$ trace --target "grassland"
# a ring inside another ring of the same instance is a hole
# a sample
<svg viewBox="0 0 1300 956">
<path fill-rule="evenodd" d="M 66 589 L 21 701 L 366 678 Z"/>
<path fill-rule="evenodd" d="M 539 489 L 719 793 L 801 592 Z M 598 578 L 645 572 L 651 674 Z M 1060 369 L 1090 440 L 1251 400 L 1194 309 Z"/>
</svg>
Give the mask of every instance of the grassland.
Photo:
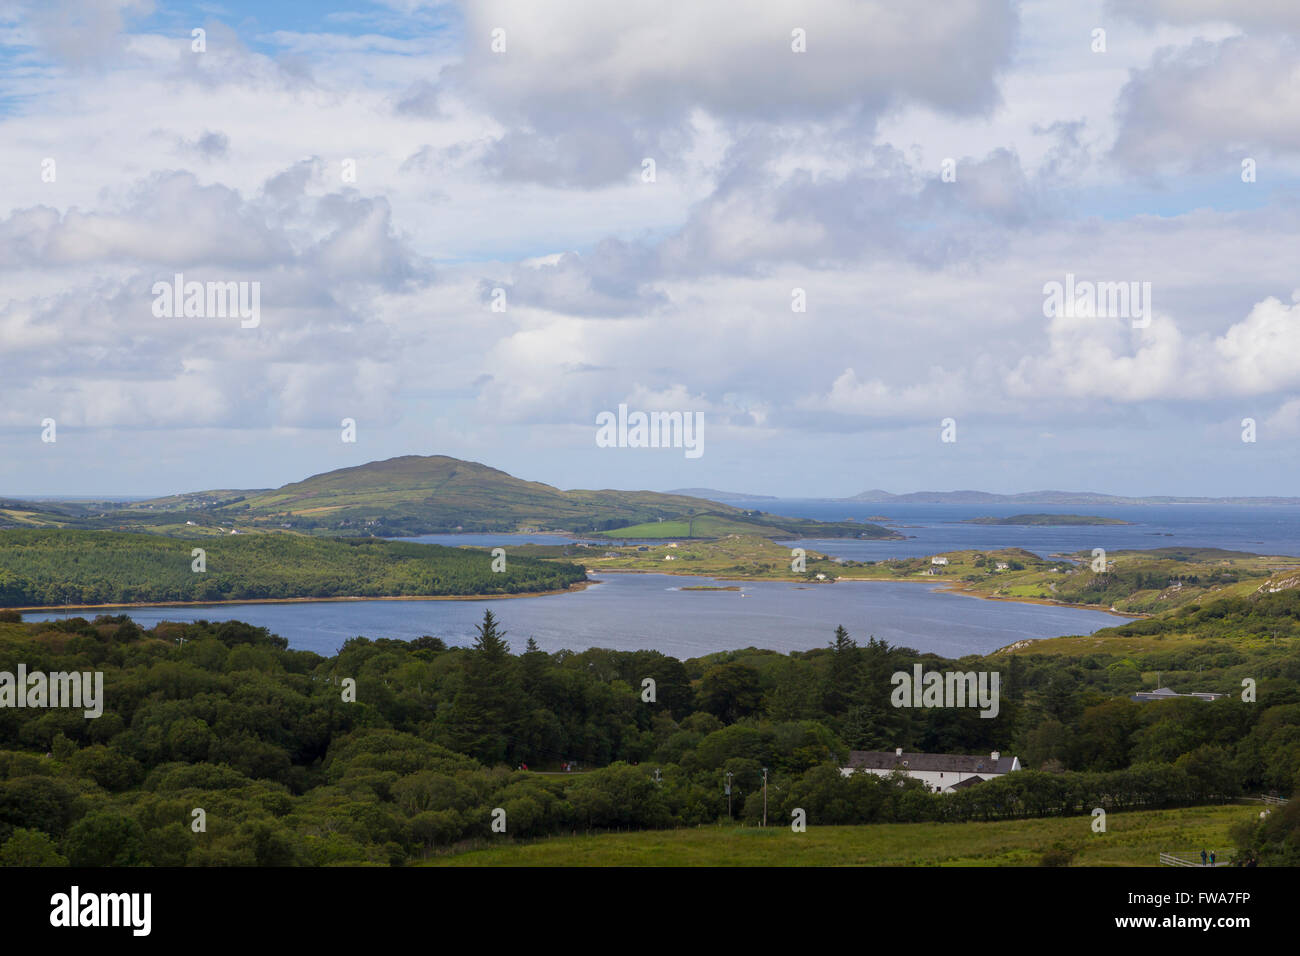
<svg viewBox="0 0 1300 956">
<path fill-rule="evenodd" d="M 1058 846 L 1077 851 L 1071 866 L 1158 866 L 1159 852 L 1199 852 L 1200 848 L 1215 849 L 1225 859 L 1232 844 L 1227 832 L 1233 823 L 1257 817 L 1258 806 L 1228 805 L 1108 814 L 1106 834 L 1093 834 L 1090 816 L 950 824 L 932 823 L 819 827 L 810 823 L 805 833 L 794 833 L 785 825 L 765 828 L 715 827 L 550 838 L 533 842 L 508 843 L 437 856 L 428 865 L 479 866 L 1037 866 L 1045 850 Z"/>
<path fill-rule="evenodd" d="M 599 536 L 612 539 L 626 539 L 659 540 L 671 538 L 678 539 L 710 539 L 730 535 L 750 535 L 759 534 L 766 530 L 763 526 L 726 516 L 716 515 L 704 515 L 697 518 L 688 518 L 644 523 L 624 528 L 601 532 Z"/>
</svg>

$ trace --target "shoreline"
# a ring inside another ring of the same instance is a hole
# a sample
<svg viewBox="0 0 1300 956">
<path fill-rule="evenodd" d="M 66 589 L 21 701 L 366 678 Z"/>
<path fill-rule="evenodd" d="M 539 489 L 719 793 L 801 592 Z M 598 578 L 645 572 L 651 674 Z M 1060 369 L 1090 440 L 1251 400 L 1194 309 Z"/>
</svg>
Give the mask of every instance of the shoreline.
<svg viewBox="0 0 1300 956">
<path fill-rule="evenodd" d="M 1005 597 L 981 594 L 960 586 L 955 585 L 937 589 L 945 593 L 951 593 L 983 600 L 1030 604 L 1095 611 L 1128 620 L 1139 620 L 1149 618 L 1153 614 L 1142 612 L 1121 612 L 1106 606 L 1086 604 L 1074 604 L 1050 599 L 1023 597 L 1019 598 Z"/>
<path fill-rule="evenodd" d="M 673 576 L 710 578 L 720 581 L 732 581 L 744 583 L 758 583 L 767 582 L 803 584 L 812 587 L 834 584 L 865 584 L 888 583 L 920 585 L 929 585 L 936 593 L 951 593 L 983 600 L 1050 606 L 1069 609 L 1090 610 L 1129 620 L 1147 619 L 1153 615 L 1147 613 L 1116 612 L 1107 606 L 1070 603 L 1047 599 L 1022 597 L 1018 598 L 987 595 L 970 590 L 955 582 L 950 582 L 945 587 L 943 582 L 879 578 L 839 578 L 832 581 L 809 581 L 800 577 L 731 577 L 721 573 L 700 573 L 619 568 L 601 569 L 585 568 L 588 574 L 659 574 Z"/>
<path fill-rule="evenodd" d="M 140 602 L 109 604 L 9 607 L 0 609 L 28 613 L 86 610 L 105 610 L 141 608 L 188 607 L 216 607 L 237 605 L 390 601 L 475 601 L 500 600 L 558 595 L 581 591 L 600 582 L 590 580 L 577 583 L 567 588 L 544 591 L 493 595 L 407 595 L 265 598 L 196 601 Z"/>
<path fill-rule="evenodd" d="M 217 600 L 30 606 L 3 608 L 21 613 L 128 610 L 133 608 L 214 607 L 245 605 L 387 601 L 486 601 L 553 596 L 580 592 L 602 582 L 589 579 L 562 589 L 508 594 L 465 595 L 408 595 L 260 598 Z M 621 568 L 588 568 L 583 569 L 590 575 L 613 574 L 657 574 L 667 576 L 710 579 L 744 584 L 769 582 L 806 585 L 810 588 L 835 584 L 868 584 L 887 583 L 929 586 L 932 591 L 991 601 L 1039 605 L 1100 612 L 1125 620 L 1147 619 L 1152 614 L 1120 612 L 1104 606 L 1076 604 L 1040 598 L 995 596 L 978 593 L 955 582 L 942 582 L 877 578 L 841 578 L 825 581 L 810 581 L 801 577 L 738 577 L 717 573 Z"/>
</svg>

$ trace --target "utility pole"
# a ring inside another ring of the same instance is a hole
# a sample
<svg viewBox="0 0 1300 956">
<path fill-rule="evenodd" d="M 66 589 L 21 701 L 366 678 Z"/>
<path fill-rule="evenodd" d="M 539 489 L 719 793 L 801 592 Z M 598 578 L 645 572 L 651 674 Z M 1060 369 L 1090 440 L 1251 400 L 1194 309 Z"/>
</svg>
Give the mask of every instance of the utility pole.
<svg viewBox="0 0 1300 956">
<path fill-rule="evenodd" d="M 767 812 L 767 784 L 768 768 L 762 768 L 763 776 L 763 811 L 762 826 L 766 828 Z"/>
<path fill-rule="evenodd" d="M 728 811 L 729 820 L 732 818 L 732 787 L 731 780 L 734 775 L 732 771 L 727 771 L 725 775 L 727 779 L 725 785 L 725 793 L 727 797 Z"/>
</svg>

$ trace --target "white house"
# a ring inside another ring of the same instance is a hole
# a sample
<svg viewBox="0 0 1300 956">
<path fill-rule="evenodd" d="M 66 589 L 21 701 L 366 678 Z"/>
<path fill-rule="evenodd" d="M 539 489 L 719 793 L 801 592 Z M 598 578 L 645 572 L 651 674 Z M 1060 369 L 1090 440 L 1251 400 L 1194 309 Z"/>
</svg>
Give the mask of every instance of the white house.
<svg viewBox="0 0 1300 956">
<path fill-rule="evenodd" d="M 1011 772 L 1023 769 L 1017 757 L 1005 757 L 997 750 L 986 756 L 915 753 L 905 753 L 901 747 L 893 751 L 850 751 L 847 767 L 841 768 L 842 775 L 849 776 L 856 772 L 866 772 L 885 777 L 897 769 L 925 783 L 931 790 L 939 792 L 953 792 Z"/>
<path fill-rule="evenodd" d="M 931 565 L 943 565 L 945 566 L 949 564 L 949 560 L 947 557 L 937 556 L 931 558 Z"/>
<path fill-rule="evenodd" d="M 1166 687 L 1162 687 L 1152 691 L 1134 693 L 1130 699 L 1140 702 L 1145 702 L 1181 698 L 1193 698 L 1205 701 L 1211 701 L 1219 699 L 1228 695 L 1222 693 L 1202 692 L 1177 693 Z"/>
</svg>

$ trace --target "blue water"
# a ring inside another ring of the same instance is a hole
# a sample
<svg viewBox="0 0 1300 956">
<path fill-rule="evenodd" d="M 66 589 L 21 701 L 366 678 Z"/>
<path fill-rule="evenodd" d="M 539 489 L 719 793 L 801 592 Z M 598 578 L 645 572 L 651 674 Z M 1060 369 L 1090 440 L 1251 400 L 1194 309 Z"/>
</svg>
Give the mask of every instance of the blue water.
<svg viewBox="0 0 1300 956">
<path fill-rule="evenodd" d="M 854 560 L 915 557 L 963 549 L 989 550 L 1012 547 L 1023 548 L 1043 556 L 1104 548 L 1108 551 L 1173 547 L 1210 547 L 1272 555 L 1300 556 L 1300 506 L 1157 505 L 1141 506 L 954 505 L 938 504 L 889 505 L 818 501 L 781 500 L 761 503 L 763 512 L 822 520 L 867 520 L 876 515 L 890 520 L 881 524 L 909 537 L 902 541 L 846 539 L 804 540 L 783 543 Z M 1132 523 L 1124 526 L 1006 526 L 963 524 L 964 519 L 987 516 L 1002 517 L 1027 513 L 1080 514 L 1116 518 Z M 755 507 L 738 501 L 740 507 Z"/>
<path fill-rule="evenodd" d="M 735 584 L 702 577 L 623 573 L 595 576 L 601 582 L 575 593 L 526 598 L 461 601 L 358 601 L 136 608 L 125 612 L 147 628 L 160 621 L 242 620 L 288 638 L 292 647 L 330 655 L 352 636 L 410 639 L 429 633 L 455 645 L 469 645 L 486 608 L 500 619 L 514 651 L 520 652 L 531 635 L 545 652 L 600 647 L 626 650 L 653 649 L 681 658 L 752 646 L 786 652 L 828 645 L 836 625 L 844 625 L 859 642 L 873 635 L 891 642 L 955 657 L 971 653 L 986 653 L 1017 640 L 1089 633 L 1126 619 L 1090 610 L 985 600 L 937 591 L 938 584 L 903 582 L 845 582 L 802 587 L 784 582 L 744 583 L 741 591 L 683 591 L 683 586 Z M 27 621 L 88 614 L 84 612 L 25 613 Z"/>
<path fill-rule="evenodd" d="M 651 648 L 682 658 L 750 646 L 786 652 L 824 646 L 841 623 L 860 641 L 870 636 L 949 656 L 987 652 L 1018 640 L 1089 633 L 1124 620 L 1092 610 L 985 600 L 937 591 L 939 584 L 900 582 L 847 582 L 803 588 L 783 581 L 744 583 L 741 591 L 697 592 L 680 590 L 685 585 L 732 584 L 699 577 L 608 573 L 596 576 L 600 583 L 576 593 L 529 598 L 464 601 L 365 601 L 138 608 L 128 612 L 145 627 L 164 620 L 245 620 L 288 638 L 292 647 L 331 654 L 353 635 L 409 639 L 430 633 L 454 644 L 468 644 L 485 608 L 500 617 L 517 652 L 530 635 L 547 651 L 601 647 L 629 650 Z M 1300 507 L 1196 505 L 1094 506 L 887 504 L 782 500 L 759 504 L 765 512 L 823 520 L 868 520 L 877 515 L 908 538 L 898 541 L 834 539 L 787 543 L 854 560 L 923 556 L 951 550 L 1021 547 L 1044 556 L 1103 548 L 1109 551 L 1166 547 L 1210 547 L 1300 557 Z M 1086 514 L 1120 518 L 1133 523 L 1125 526 L 1026 527 L 962 524 L 964 518 L 1038 512 Z M 556 544 L 576 539 L 554 535 L 427 535 L 409 540 L 454 545 Z M 29 620 L 76 616 L 77 612 L 26 613 Z"/>
</svg>

